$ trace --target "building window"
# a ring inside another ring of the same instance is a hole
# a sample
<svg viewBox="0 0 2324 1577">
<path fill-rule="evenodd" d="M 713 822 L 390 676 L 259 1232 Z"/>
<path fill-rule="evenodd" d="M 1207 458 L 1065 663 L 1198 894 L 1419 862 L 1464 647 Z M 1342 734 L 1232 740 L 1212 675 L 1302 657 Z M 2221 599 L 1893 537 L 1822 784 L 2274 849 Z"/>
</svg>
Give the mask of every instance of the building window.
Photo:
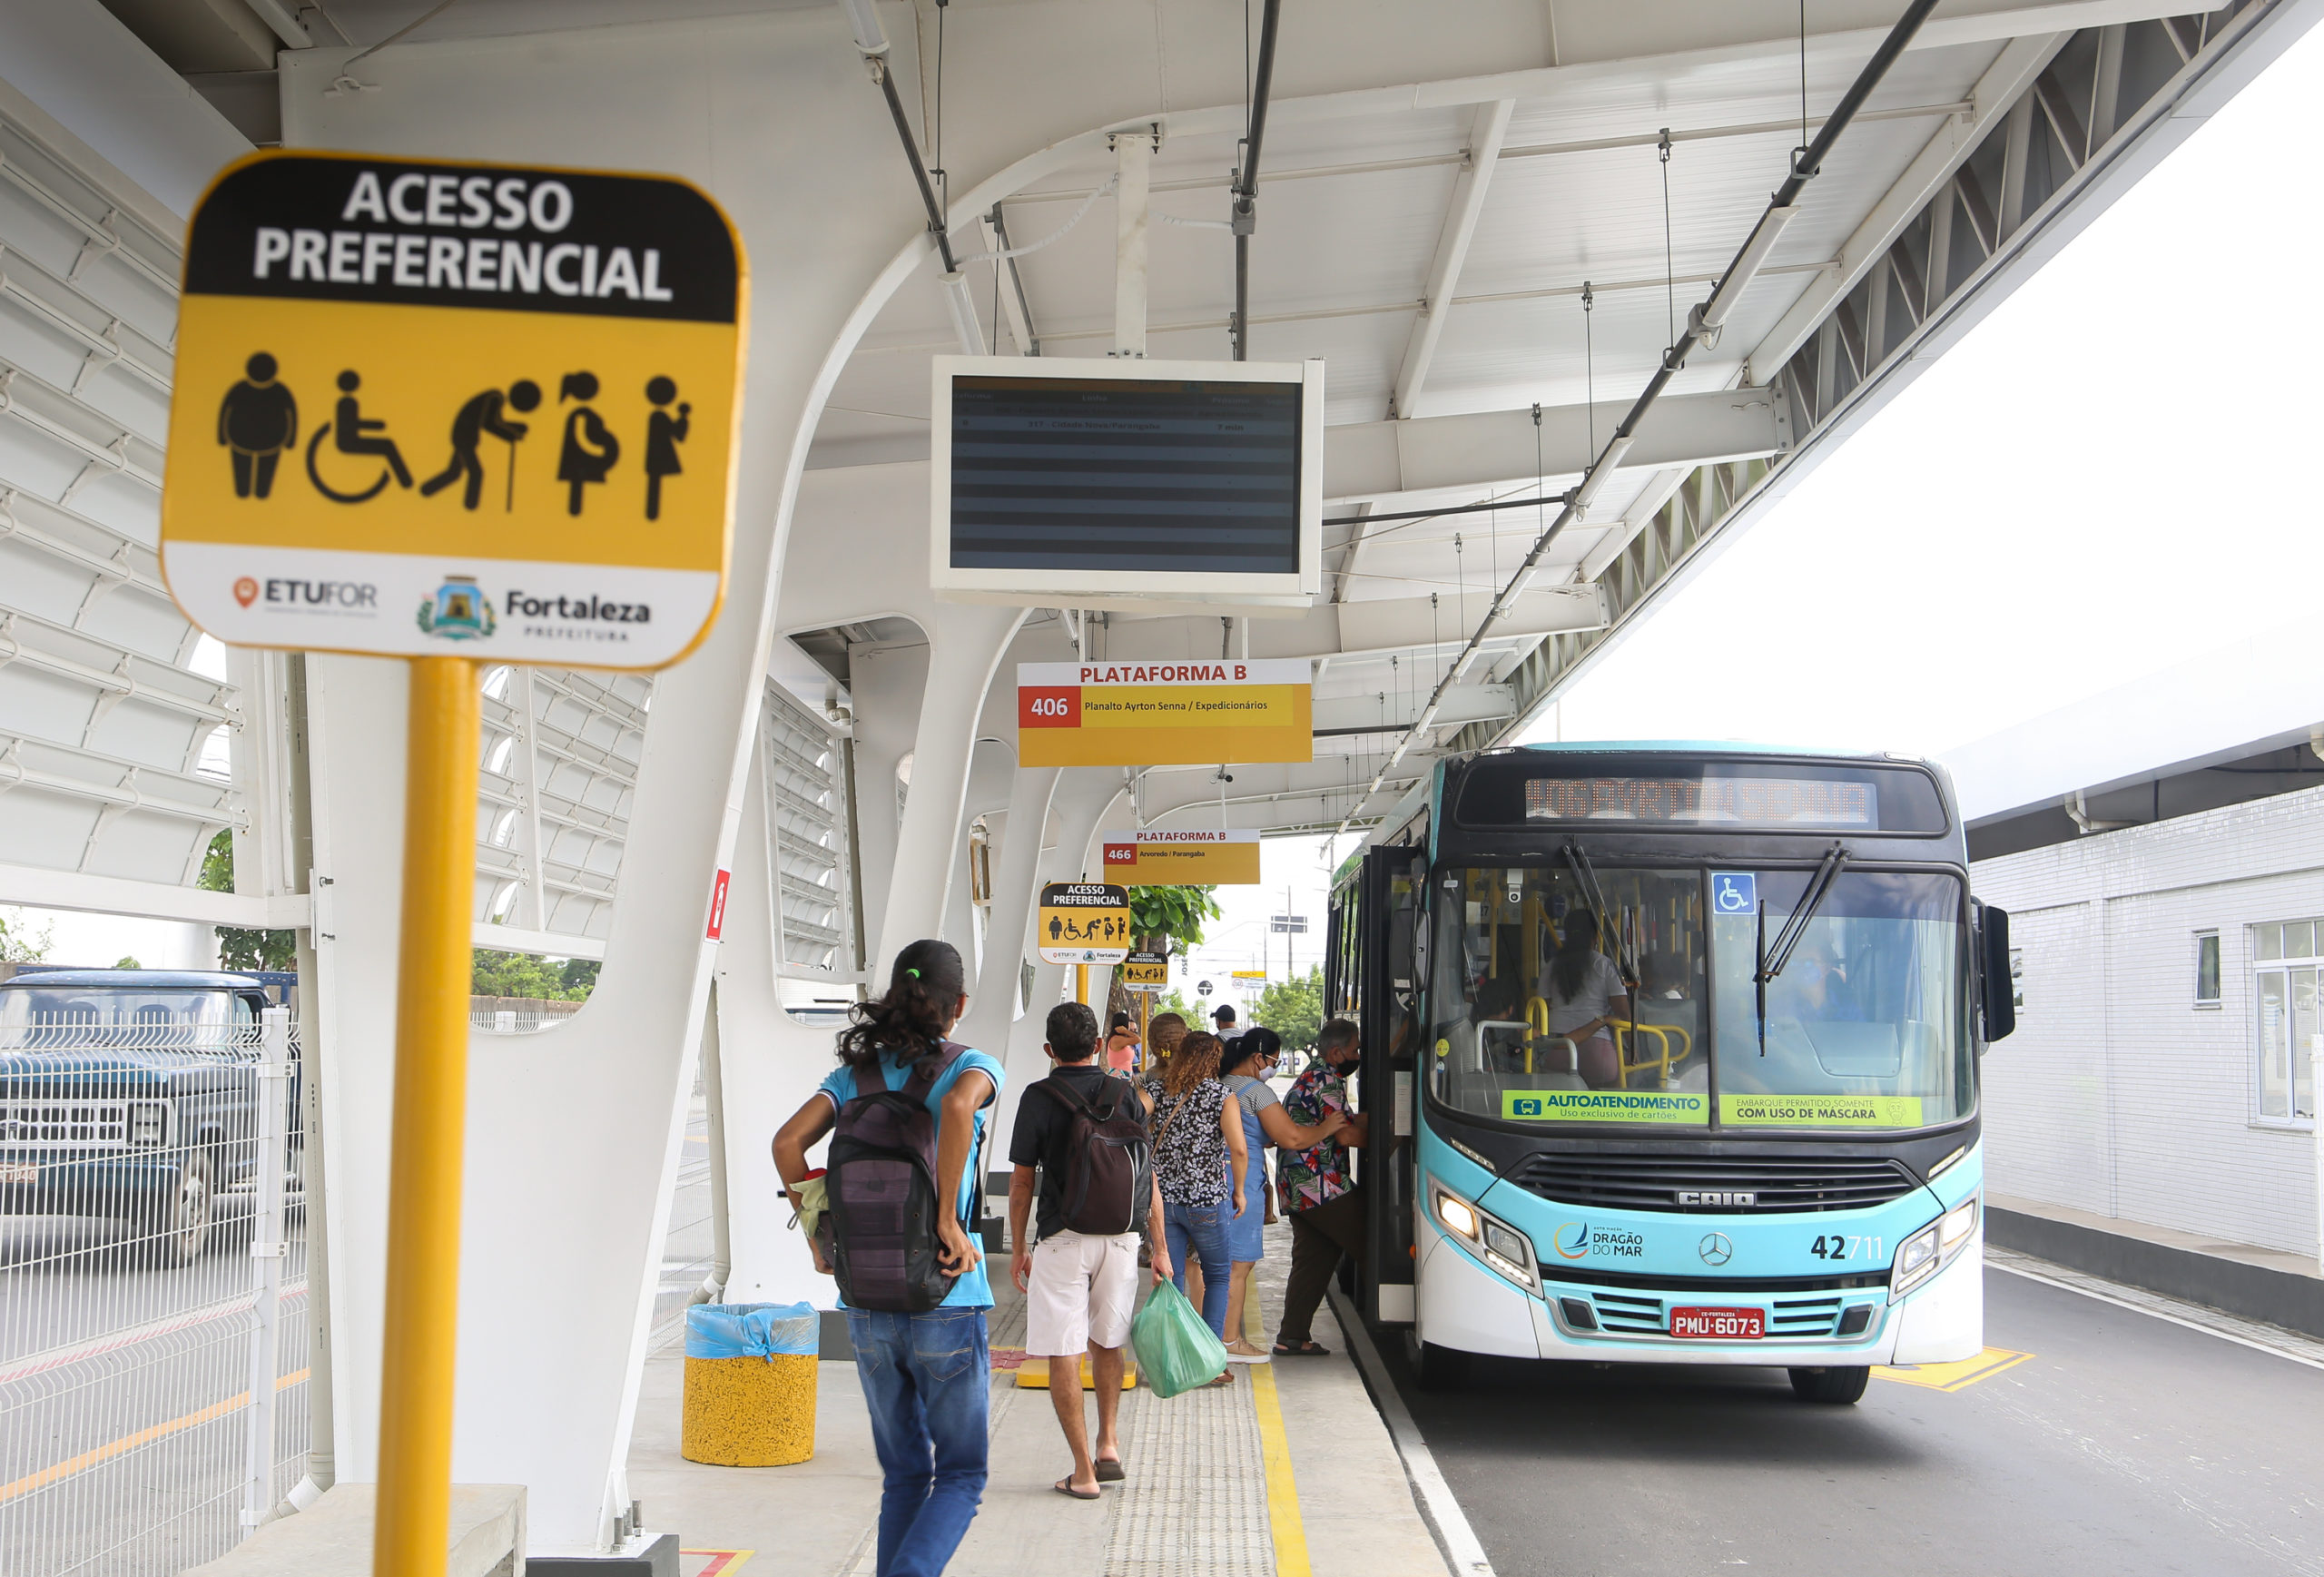
<svg viewBox="0 0 2324 1577">
<path fill-rule="evenodd" d="M 2221 1003 L 2221 940 L 2217 932 L 2202 932 L 2196 935 L 2195 982 L 2194 1001 L 2197 1007 L 2219 1007 Z"/>
<path fill-rule="evenodd" d="M 2014 1010 L 2016 1016 L 2022 1018 L 2024 1012 L 2024 953 L 2022 949 L 2012 948 L 2009 951 L 2008 959 Z"/>
<path fill-rule="evenodd" d="M 2253 947 L 2258 1065 L 2259 1117 L 2263 1122 L 2309 1119 L 2315 1116 L 2313 1050 L 2319 1030 L 2317 985 L 2324 954 L 2319 952 L 2319 936 L 2324 936 L 2324 922 L 2308 920 L 2253 927 Z"/>
</svg>

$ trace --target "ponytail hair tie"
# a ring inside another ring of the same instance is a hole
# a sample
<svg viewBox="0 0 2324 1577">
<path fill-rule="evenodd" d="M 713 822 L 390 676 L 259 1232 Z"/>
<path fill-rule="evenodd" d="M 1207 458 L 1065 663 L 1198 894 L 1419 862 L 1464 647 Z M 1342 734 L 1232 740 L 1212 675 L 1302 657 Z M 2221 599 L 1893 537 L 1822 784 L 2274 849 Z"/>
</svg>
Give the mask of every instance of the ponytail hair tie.
<svg viewBox="0 0 2324 1577">
<path fill-rule="evenodd" d="M 906 971 L 910 976 L 915 980 L 921 979 L 921 971 L 915 968 L 908 968 Z"/>
</svg>

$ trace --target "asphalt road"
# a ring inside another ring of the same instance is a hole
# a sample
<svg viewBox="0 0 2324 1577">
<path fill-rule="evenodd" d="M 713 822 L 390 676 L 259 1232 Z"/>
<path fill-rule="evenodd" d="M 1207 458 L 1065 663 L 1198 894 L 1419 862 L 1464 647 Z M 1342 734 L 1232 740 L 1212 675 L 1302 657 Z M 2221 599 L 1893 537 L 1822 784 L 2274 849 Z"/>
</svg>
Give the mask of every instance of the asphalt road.
<svg viewBox="0 0 2324 1577">
<path fill-rule="evenodd" d="M 1450 1395 L 1421 1391 L 1399 1343 L 1380 1344 L 1394 1381 L 1500 1577 L 1641 1576 L 1756 1567 L 1799 1577 L 1861 1577 L 1867 1572 L 2067 1577 L 2147 1574 L 2324 1574 L 2324 1371 L 1999 1270 L 1987 1270 L 1987 1342 L 2033 1356 L 1953 1393 L 1876 1377 L 1860 1405 L 1842 1408 L 1797 1403 L 1781 1370 L 1571 1366 L 1479 1359 L 1466 1388 Z"/>
</svg>

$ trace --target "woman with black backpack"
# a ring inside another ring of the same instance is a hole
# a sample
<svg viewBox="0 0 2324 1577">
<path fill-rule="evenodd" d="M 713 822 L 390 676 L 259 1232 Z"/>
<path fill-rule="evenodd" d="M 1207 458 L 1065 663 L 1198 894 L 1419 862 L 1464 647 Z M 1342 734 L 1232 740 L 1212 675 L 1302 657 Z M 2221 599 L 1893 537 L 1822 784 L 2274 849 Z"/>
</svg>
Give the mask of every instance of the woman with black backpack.
<svg viewBox="0 0 2324 1577">
<path fill-rule="evenodd" d="M 971 1229 L 986 1110 L 996 1101 L 1005 1076 L 998 1060 L 946 1039 L 968 1005 L 961 959 L 953 946 L 933 939 L 913 942 L 897 957 L 886 995 L 854 1008 L 852 1024 L 838 1037 L 839 1068 L 783 1127 L 773 1141 L 774 1162 L 795 1207 L 809 1173 L 805 1151 L 830 1134 L 825 1227 L 812 1241 L 818 1269 L 837 1277 L 884 1479 L 875 1570 L 878 1577 L 937 1577 L 973 1521 L 986 1483 L 989 1428 L 988 1275 Z"/>
</svg>

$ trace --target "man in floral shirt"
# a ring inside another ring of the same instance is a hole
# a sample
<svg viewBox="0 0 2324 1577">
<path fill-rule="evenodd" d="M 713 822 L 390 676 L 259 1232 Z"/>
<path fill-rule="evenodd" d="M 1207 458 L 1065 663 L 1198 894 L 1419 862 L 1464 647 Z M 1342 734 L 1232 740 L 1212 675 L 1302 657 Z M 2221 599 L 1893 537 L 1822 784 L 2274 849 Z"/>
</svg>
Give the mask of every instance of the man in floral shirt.
<svg viewBox="0 0 2324 1577">
<path fill-rule="evenodd" d="M 1285 1153 L 1279 1167 L 1280 1194 L 1293 1228 L 1293 1256 L 1275 1355 L 1321 1355 L 1327 1351 L 1311 1339 L 1312 1318 L 1344 1254 L 1353 1255 L 1360 1267 L 1367 1253 L 1366 1208 L 1363 1190 L 1350 1177 L 1348 1150 L 1365 1145 L 1366 1118 L 1352 1110 L 1346 1081 L 1360 1067 L 1359 1030 L 1354 1021 L 1341 1017 L 1324 1024 L 1318 1039 L 1318 1060 L 1298 1077 L 1282 1104 L 1292 1121 L 1305 1127 L 1321 1124 L 1334 1111 L 1346 1117 L 1348 1128 L 1308 1149 Z"/>
</svg>

